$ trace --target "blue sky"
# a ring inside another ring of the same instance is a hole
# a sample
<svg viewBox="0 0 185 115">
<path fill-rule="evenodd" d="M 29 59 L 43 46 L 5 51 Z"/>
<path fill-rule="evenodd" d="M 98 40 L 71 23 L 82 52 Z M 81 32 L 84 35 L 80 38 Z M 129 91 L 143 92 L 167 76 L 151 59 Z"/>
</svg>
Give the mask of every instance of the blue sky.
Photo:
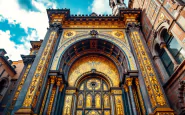
<svg viewBox="0 0 185 115">
<path fill-rule="evenodd" d="M 111 8 L 109 6 L 109 0 L 0 0 L 0 48 L 4 48 L 7 52 L 7 57 L 8 55 L 10 59 L 14 61 L 19 60 L 21 60 L 20 54 L 23 54 L 28 55 L 31 46 L 30 43 L 31 40 L 39 40 L 44 38 L 48 25 L 48 20 L 46 10 L 48 8 L 70 8 L 71 14 L 89 14 L 93 12 L 95 12 L 99 14 L 111 14 L 112 12 Z M 129 0 L 125 0 L 126 5 L 128 1 Z"/>
</svg>

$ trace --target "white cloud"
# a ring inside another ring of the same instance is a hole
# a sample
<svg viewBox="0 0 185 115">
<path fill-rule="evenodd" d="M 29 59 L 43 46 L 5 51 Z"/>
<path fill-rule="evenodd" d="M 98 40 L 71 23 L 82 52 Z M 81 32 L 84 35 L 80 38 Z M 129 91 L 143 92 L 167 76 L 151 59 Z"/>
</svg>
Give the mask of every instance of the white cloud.
<svg viewBox="0 0 185 115">
<path fill-rule="evenodd" d="M 17 45 L 9 39 L 11 38 L 10 31 L 8 31 L 4 32 L 0 30 L 0 48 L 4 48 L 5 49 L 7 53 L 6 55 L 9 56 L 10 59 L 14 61 L 19 60 L 21 60 L 20 54 L 28 55 L 29 53 L 28 51 L 31 46 L 29 42 L 27 41 L 26 40 L 24 45 Z"/>
<path fill-rule="evenodd" d="M 92 4 L 91 3 L 91 8 L 92 12 L 94 12 L 98 14 L 104 14 L 104 13 L 108 14 L 112 14 L 112 10 L 109 5 L 109 0 L 94 0 Z M 89 10 L 89 7 L 88 8 Z"/>
<path fill-rule="evenodd" d="M 20 24 L 21 27 L 27 32 L 28 36 L 27 38 L 22 38 L 22 41 L 23 39 L 26 43 L 29 40 L 35 40 L 44 39 L 44 37 L 46 33 L 48 25 L 48 16 L 47 18 L 46 8 L 49 7 L 56 8 L 56 4 L 53 2 L 48 1 L 50 0 L 37 0 L 39 1 L 32 0 L 32 4 L 38 9 L 40 10 L 40 12 L 28 11 L 25 10 L 21 8 L 20 7 L 17 0 L 0 0 L 0 15 L 2 15 L 2 17 L 0 17 L 0 21 L 4 20 L 3 19 L 3 18 L 8 20 L 9 22 L 9 24 Z M 9 52 L 7 49 L 7 53 L 10 54 L 12 53 L 12 60 L 15 59 L 13 60 L 21 59 L 14 56 L 14 54 L 16 52 Z M 23 46 L 19 46 L 19 47 L 20 53 L 18 50 L 17 52 L 20 56 L 21 51 L 25 49 L 20 49 L 21 48 L 27 47 L 24 43 L 24 47 Z M 28 28 L 32 28 L 36 29 L 30 32 L 32 33 L 28 33 Z M 4 38 L 2 39 L 1 37 L 0 42 L 0 43 L 4 43 L 5 39 Z M 27 55 L 29 51 L 30 50 L 27 50 Z M 1 44 L 0 47 L 2 47 Z M 29 49 L 28 47 L 27 49 Z"/>
</svg>

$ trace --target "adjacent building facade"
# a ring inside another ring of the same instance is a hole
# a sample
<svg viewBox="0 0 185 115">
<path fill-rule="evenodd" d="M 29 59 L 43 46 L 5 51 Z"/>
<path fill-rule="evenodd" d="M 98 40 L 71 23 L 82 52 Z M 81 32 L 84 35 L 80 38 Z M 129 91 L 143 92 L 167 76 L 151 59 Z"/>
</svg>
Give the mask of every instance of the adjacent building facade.
<svg viewBox="0 0 185 115">
<path fill-rule="evenodd" d="M 142 31 L 144 35 L 145 40 L 151 53 L 151 57 L 152 57 L 158 72 L 160 76 L 160 80 L 164 89 L 170 104 L 173 109 L 179 114 L 185 114 L 184 90 L 185 70 L 185 59 L 184 61 L 185 55 L 185 6 L 185 1 L 183 0 L 130 0 L 129 4 L 129 8 L 138 8 L 142 9 L 142 18 L 141 16 Z"/>
<path fill-rule="evenodd" d="M 10 58 L 7 56 L 5 56 L 6 52 L 4 49 L 0 49 L 0 114 L 3 114 L 3 111 L 6 109 L 7 103 L 11 98 L 15 88 L 21 72 L 23 68 L 24 64 L 23 64 L 22 60 L 18 61 L 14 61 L 8 60 Z"/>
<path fill-rule="evenodd" d="M 110 0 L 110 6 L 113 11 L 113 15 L 98 15 L 95 13 L 88 15 L 71 15 L 69 9 L 47 9 L 49 21 L 49 26 L 44 40 L 31 42 L 32 47 L 30 51 L 30 55 L 22 55 L 24 66 L 22 73 L 19 78 L 19 82 L 14 91 L 10 100 L 2 113 L 7 114 L 11 114 L 24 115 L 28 114 L 75 115 L 166 115 L 183 114 L 184 110 L 184 65 L 185 61 L 184 44 L 183 40 L 185 37 L 183 22 L 184 18 L 184 10 L 183 1 L 167 1 L 133 0 L 129 2 L 129 8 L 126 8 L 123 0 Z M 176 11 L 167 12 L 171 3 Z"/>
</svg>

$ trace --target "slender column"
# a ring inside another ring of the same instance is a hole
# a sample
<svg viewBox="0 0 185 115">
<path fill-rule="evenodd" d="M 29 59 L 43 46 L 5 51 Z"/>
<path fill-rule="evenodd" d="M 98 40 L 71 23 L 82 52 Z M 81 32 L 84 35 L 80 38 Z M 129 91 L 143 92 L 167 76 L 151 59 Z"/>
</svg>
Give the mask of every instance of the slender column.
<svg viewBox="0 0 185 115">
<path fill-rule="evenodd" d="M 43 112 L 46 100 L 48 94 L 50 82 L 48 81 L 46 89 L 43 100 L 42 105 L 40 110 L 40 114 L 44 113 Z"/>
<path fill-rule="evenodd" d="M 137 112 L 135 103 L 132 89 L 132 82 L 133 78 L 126 78 L 126 80 L 129 90 L 130 98 L 132 107 L 133 115 L 137 115 Z"/>
<path fill-rule="evenodd" d="M 110 95 L 111 100 L 112 104 L 111 102 L 111 110 L 112 114 L 110 115 L 115 115 L 115 109 L 114 108 L 115 106 L 114 101 L 115 103 L 113 94 Z"/>
<path fill-rule="evenodd" d="M 74 94 L 73 97 L 74 102 L 73 107 L 72 115 L 75 115 L 76 109 L 76 94 Z"/>
<path fill-rule="evenodd" d="M 54 101 L 52 109 L 51 115 L 54 115 L 57 102 L 59 90 L 60 84 L 61 84 L 62 78 L 58 78 L 57 81 L 57 87 Z"/>
<path fill-rule="evenodd" d="M 141 94 L 139 82 L 138 77 L 137 79 L 136 77 L 135 82 L 137 89 L 137 91 L 139 98 L 140 103 L 139 103 L 141 107 L 142 113 L 142 115 L 145 115 L 146 113 L 145 107 L 143 102 L 144 102 Z"/>
<path fill-rule="evenodd" d="M 59 108 L 61 104 L 62 103 L 60 103 L 62 98 L 60 97 L 62 97 L 62 93 L 64 86 L 64 84 L 61 84 L 59 90 L 59 100 L 58 98 L 59 103 L 57 103 L 57 107 L 55 115 L 59 115 L 57 114 L 61 112 L 59 112 Z"/>
<path fill-rule="evenodd" d="M 166 44 L 164 43 L 162 43 L 161 46 L 166 52 L 172 61 L 174 65 L 174 71 L 178 66 L 178 64 L 171 53 L 170 52 L 166 46 Z"/>
<path fill-rule="evenodd" d="M 131 106 L 130 99 L 128 91 L 128 86 L 127 85 L 123 85 L 124 89 L 126 93 L 126 95 L 128 102 L 129 114 L 130 115 L 132 115 L 132 111 Z"/>
<path fill-rule="evenodd" d="M 51 77 L 51 81 L 50 88 L 48 94 L 48 95 L 45 106 L 43 114 L 46 115 L 47 113 L 48 106 L 49 104 L 52 91 L 54 83 L 55 83 L 55 76 L 51 76 L 50 79 Z"/>
<path fill-rule="evenodd" d="M 169 78 L 169 76 L 167 72 L 168 71 L 164 71 L 165 69 L 165 68 L 161 61 L 160 57 L 156 55 L 155 57 L 154 55 L 154 59 L 153 57 L 155 64 L 156 64 L 158 68 L 157 68 L 160 73 L 161 77 L 162 77 L 161 80 L 164 84 Z"/>
</svg>

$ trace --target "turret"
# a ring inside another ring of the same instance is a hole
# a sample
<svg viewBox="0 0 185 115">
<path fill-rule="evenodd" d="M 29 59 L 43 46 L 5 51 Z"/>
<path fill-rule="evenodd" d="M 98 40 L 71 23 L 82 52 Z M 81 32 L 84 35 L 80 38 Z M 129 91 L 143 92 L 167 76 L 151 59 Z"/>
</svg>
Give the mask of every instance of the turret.
<svg viewBox="0 0 185 115">
<path fill-rule="evenodd" d="M 113 15 L 117 15 L 119 11 L 120 8 L 126 8 L 126 6 L 124 2 L 124 0 L 109 0 L 109 4 L 112 9 L 112 13 Z"/>
</svg>

